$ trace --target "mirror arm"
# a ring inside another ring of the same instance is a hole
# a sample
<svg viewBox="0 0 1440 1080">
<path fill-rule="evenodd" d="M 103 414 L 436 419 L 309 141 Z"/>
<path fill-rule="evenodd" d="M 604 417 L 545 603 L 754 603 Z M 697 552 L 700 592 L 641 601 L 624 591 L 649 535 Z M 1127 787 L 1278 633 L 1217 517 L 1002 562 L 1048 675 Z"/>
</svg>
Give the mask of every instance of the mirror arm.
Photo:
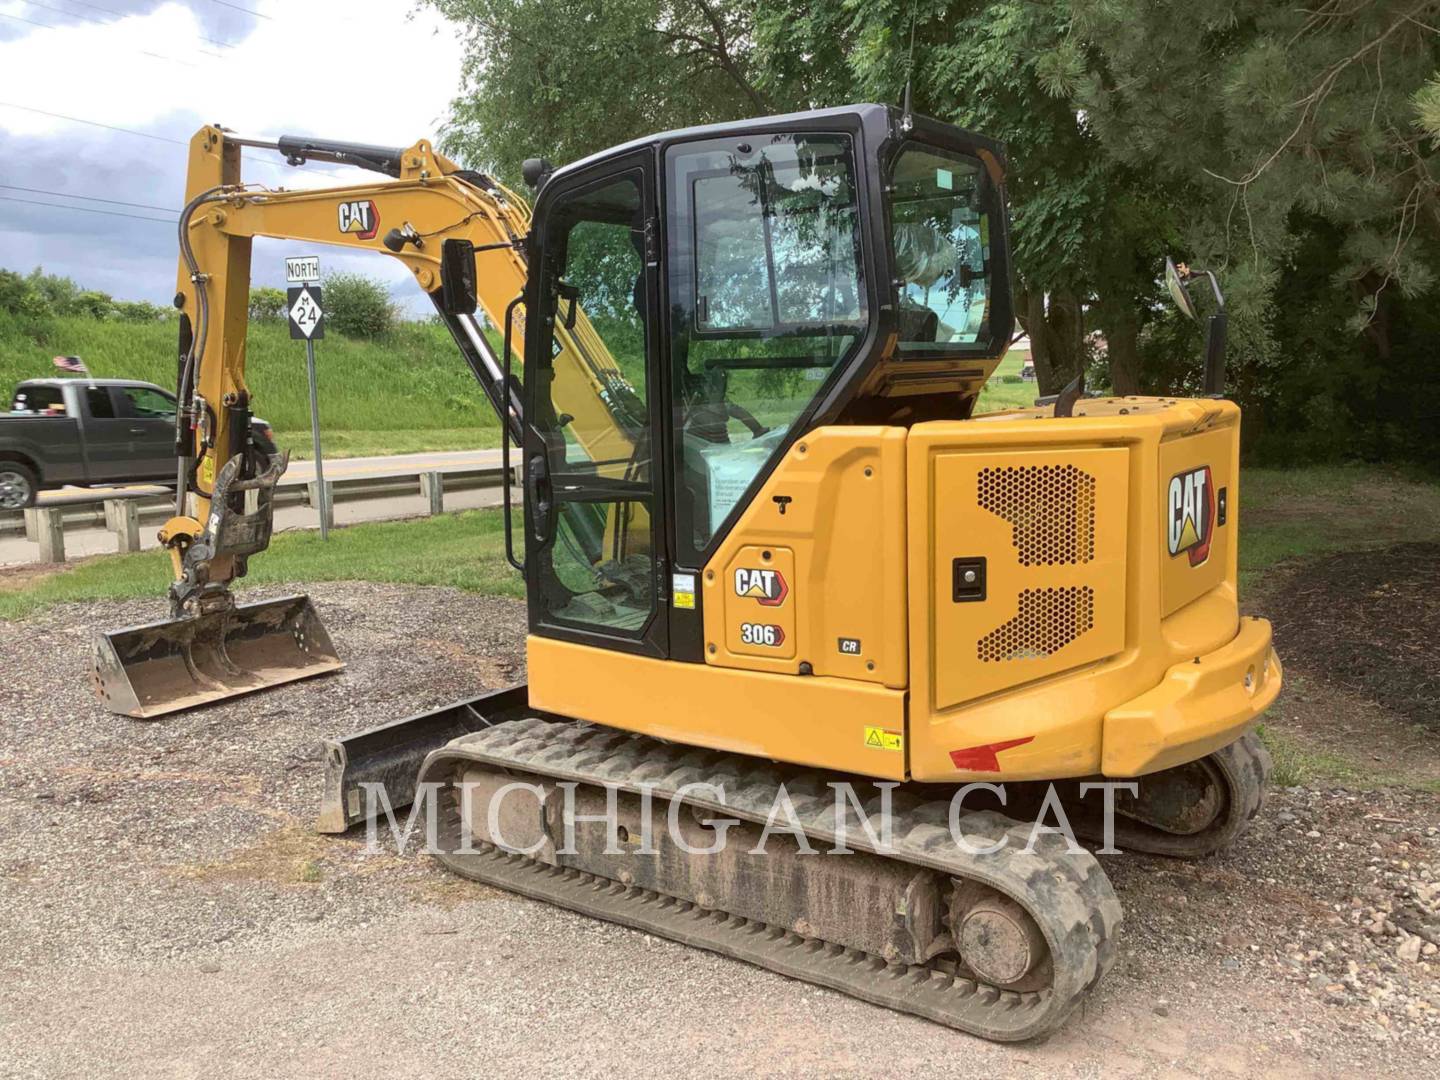
<svg viewBox="0 0 1440 1080">
<path fill-rule="evenodd" d="M 1207 321 L 1205 345 L 1205 358 L 1204 381 L 1206 394 L 1212 397 L 1224 397 L 1226 368 L 1225 357 L 1228 317 L 1222 306 L 1220 310 L 1210 316 Z"/>
<path fill-rule="evenodd" d="M 1225 312 L 1225 301 L 1216 276 L 1212 271 L 1203 271 L 1210 284 L 1215 302 L 1217 306 L 1218 311 Z"/>
</svg>

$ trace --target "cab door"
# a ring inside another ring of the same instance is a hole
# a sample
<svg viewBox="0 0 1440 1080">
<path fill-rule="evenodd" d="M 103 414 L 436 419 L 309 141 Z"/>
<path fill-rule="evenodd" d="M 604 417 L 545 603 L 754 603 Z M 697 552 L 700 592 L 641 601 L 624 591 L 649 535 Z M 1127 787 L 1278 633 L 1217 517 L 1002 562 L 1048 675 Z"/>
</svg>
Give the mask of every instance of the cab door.
<svg viewBox="0 0 1440 1080">
<path fill-rule="evenodd" d="M 638 152 L 548 184 L 537 202 L 532 284 L 527 299 L 524 377 L 524 452 L 527 590 L 532 634 L 658 657 L 668 656 L 666 572 L 659 439 L 663 403 L 657 369 L 655 320 L 658 309 L 658 246 L 654 234 L 654 188 L 649 155 Z"/>
</svg>

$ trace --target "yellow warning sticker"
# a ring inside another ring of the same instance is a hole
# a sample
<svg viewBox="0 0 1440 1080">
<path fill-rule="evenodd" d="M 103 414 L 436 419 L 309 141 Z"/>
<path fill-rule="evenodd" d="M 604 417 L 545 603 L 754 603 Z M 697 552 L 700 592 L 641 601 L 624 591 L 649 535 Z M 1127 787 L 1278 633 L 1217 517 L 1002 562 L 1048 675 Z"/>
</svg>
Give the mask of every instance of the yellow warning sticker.
<svg viewBox="0 0 1440 1080">
<path fill-rule="evenodd" d="M 687 573 L 674 573 L 672 577 L 672 602 L 675 609 L 695 610 L 696 606 L 695 592 L 696 584 L 695 574 Z"/>
<path fill-rule="evenodd" d="M 209 489 L 213 487 L 215 472 L 214 455 L 207 454 L 202 458 L 198 468 L 198 480 L 205 488 Z"/>
<path fill-rule="evenodd" d="M 903 751 L 903 733 L 870 726 L 864 728 L 865 734 L 864 743 L 865 747 L 894 751 Z"/>
</svg>

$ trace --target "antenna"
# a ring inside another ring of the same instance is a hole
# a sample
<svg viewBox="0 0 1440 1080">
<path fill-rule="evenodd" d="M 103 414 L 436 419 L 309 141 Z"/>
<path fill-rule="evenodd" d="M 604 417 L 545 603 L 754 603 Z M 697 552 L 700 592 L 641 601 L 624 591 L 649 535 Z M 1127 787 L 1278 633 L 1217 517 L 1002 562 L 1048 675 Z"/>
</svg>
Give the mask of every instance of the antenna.
<svg viewBox="0 0 1440 1080">
<path fill-rule="evenodd" d="M 906 79 L 904 91 L 900 128 L 903 133 L 907 133 L 913 128 L 912 107 L 912 92 L 913 64 L 916 18 L 916 2 L 912 0 L 911 9 L 911 21 L 909 47 L 907 58 Z"/>
</svg>

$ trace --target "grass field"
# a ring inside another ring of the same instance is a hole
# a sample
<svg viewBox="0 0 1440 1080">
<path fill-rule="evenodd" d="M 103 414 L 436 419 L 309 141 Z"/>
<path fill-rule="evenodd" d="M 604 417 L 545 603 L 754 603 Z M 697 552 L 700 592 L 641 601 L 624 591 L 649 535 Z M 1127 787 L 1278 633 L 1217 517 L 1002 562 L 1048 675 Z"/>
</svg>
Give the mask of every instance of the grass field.
<svg viewBox="0 0 1440 1080">
<path fill-rule="evenodd" d="M 452 586 L 484 594 L 524 597 L 523 581 L 505 562 L 501 512 L 487 510 L 445 515 L 421 522 L 390 522 L 365 524 L 333 530 L 329 542 L 322 542 L 317 531 L 291 531 L 275 535 L 269 550 L 252 561 L 249 575 L 238 584 L 241 589 L 272 583 L 357 580 Z M 76 600 L 163 597 L 171 579 L 169 554 L 157 550 L 130 555 L 98 557 L 78 562 L 59 572 L 41 577 L 0 575 L 0 619 L 16 619 L 55 603 Z"/>
<path fill-rule="evenodd" d="M 404 323 L 385 337 L 360 341 L 332 333 L 316 346 L 323 446 L 326 454 L 349 456 L 498 446 L 499 430 L 491 408 L 442 326 L 432 323 Z M 51 358 L 58 354 L 80 355 L 95 377 L 135 378 L 172 388 L 176 379 L 176 325 L 172 322 L 140 324 L 72 317 L 25 321 L 0 311 L 0 394 L 6 395 L 18 380 L 56 375 Z M 247 339 L 247 378 L 258 414 L 273 424 L 280 444 L 299 458 L 312 456 L 304 345 L 290 339 L 285 323 L 252 323 Z"/>
<path fill-rule="evenodd" d="M 1259 584 L 1265 571 L 1286 559 L 1384 547 L 1402 542 L 1440 538 L 1440 484 L 1395 470 L 1376 467 L 1331 466 L 1302 469 L 1245 468 L 1241 476 L 1241 532 L 1240 565 L 1242 589 Z"/>
<path fill-rule="evenodd" d="M 976 413 L 985 413 L 1017 408 L 1033 407 L 1035 399 L 1040 392 L 1035 382 L 1006 382 L 1002 380 L 1007 376 L 1019 376 L 1024 353 L 1012 349 L 1000 363 L 982 391 L 976 409 Z"/>
</svg>

